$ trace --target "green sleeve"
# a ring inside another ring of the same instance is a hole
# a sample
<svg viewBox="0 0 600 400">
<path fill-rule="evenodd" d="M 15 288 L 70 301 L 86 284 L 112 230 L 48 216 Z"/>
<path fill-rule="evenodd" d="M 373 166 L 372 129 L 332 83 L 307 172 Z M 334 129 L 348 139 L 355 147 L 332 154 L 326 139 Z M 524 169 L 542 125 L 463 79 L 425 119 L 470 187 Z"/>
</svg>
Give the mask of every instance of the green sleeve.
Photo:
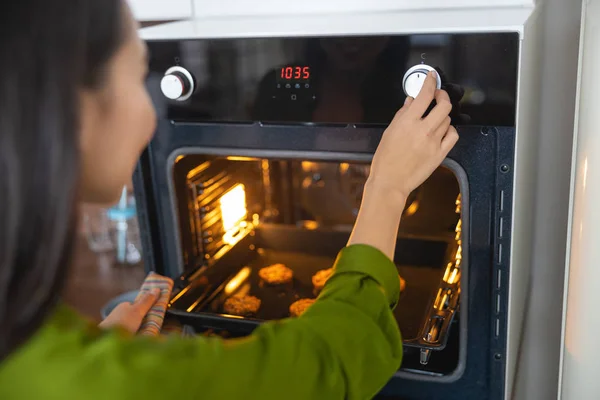
<svg viewBox="0 0 600 400">
<path fill-rule="evenodd" d="M 218 338 L 151 338 L 129 337 L 118 331 L 99 333 L 90 328 L 64 329 L 70 322 L 69 317 L 56 318 L 25 346 L 0 366 L 0 398 L 15 399 L 136 399 L 143 400 L 173 398 L 198 399 L 370 399 L 381 389 L 400 365 L 402 352 L 400 332 L 391 311 L 399 296 L 399 278 L 394 264 L 378 250 L 365 245 L 354 245 L 344 249 L 336 261 L 336 270 L 321 293 L 317 302 L 299 318 L 263 324 L 249 337 L 235 340 L 222 340 Z"/>
</svg>

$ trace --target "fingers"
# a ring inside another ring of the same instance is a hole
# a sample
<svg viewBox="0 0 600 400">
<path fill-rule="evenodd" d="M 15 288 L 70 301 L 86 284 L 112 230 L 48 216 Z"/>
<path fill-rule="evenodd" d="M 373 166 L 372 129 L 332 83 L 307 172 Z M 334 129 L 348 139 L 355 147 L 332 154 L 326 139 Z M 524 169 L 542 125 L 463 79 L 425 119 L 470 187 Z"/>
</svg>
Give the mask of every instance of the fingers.
<svg viewBox="0 0 600 400">
<path fill-rule="evenodd" d="M 102 329 L 107 329 L 111 328 L 115 326 L 122 326 L 124 325 L 121 321 L 123 315 L 127 315 L 132 303 L 124 302 L 117 305 L 104 320 L 100 322 L 98 326 Z"/>
<path fill-rule="evenodd" d="M 421 90 L 410 106 L 410 113 L 417 118 L 421 118 L 433 100 L 435 95 L 437 82 L 436 77 L 436 72 L 433 71 L 428 74 L 426 79 Z"/>
<path fill-rule="evenodd" d="M 138 299 L 134 303 L 124 302 L 117 305 L 109 315 L 99 325 L 100 328 L 105 329 L 111 328 L 115 326 L 119 326 L 133 333 L 137 332 L 143 319 L 159 298 L 161 291 L 158 287 L 140 295 Z"/>
<path fill-rule="evenodd" d="M 456 131 L 455 127 L 451 126 L 450 125 L 445 135 L 443 138 L 441 142 L 441 149 L 444 154 L 444 156 L 447 155 L 454 146 L 455 145 L 459 138 L 458 132 Z"/>
<path fill-rule="evenodd" d="M 123 302 L 115 306 L 111 312 L 103 322 L 107 321 L 111 322 L 111 320 L 117 317 L 126 311 L 131 305 L 131 304 L 127 302 Z"/>
<path fill-rule="evenodd" d="M 424 121 L 428 128 L 430 132 L 435 132 L 440 125 L 449 115 L 452 109 L 452 105 L 450 99 L 446 91 L 440 90 L 436 90 L 435 95 L 436 105 L 427 116 Z"/>
<path fill-rule="evenodd" d="M 436 138 L 441 141 L 443 138 L 447 133 L 451 123 L 451 118 L 447 115 L 442 122 L 443 123 L 439 124 L 435 131 L 434 130 L 432 136 Z"/>
<path fill-rule="evenodd" d="M 160 296 L 161 290 L 157 288 L 151 290 L 142 294 L 133 305 L 135 311 L 141 315 L 143 318 L 147 313 L 152 307 L 156 302 Z"/>
</svg>

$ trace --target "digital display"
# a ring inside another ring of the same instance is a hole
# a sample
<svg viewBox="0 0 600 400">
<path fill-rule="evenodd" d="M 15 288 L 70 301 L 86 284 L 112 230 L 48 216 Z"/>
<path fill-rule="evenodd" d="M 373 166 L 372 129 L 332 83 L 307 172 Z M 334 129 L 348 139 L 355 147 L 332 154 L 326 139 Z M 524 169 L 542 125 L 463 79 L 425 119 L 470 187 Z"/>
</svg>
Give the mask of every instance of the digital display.
<svg viewBox="0 0 600 400">
<path fill-rule="evenodd" d="M 291 65 L 280 67 L 278 75 L 278 80 L 284 82 L 305 82 L 310 80 L 310 66 Z"/>
</svg>

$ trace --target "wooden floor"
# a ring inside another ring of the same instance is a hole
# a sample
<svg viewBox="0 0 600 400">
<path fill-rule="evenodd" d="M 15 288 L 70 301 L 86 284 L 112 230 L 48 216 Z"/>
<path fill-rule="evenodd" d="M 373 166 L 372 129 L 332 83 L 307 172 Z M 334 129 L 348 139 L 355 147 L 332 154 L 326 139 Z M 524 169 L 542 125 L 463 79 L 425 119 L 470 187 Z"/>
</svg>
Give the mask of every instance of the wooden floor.
<svg viewBox="0 0 600 400">
<path fill-rule="evenodd" d="M 112 298 L 127 291 L 139 289 L 145 277 L 144 269 L 142 264 L 131 266 L 116 266 L 111 264 L 112 257 L 108 254 L 101 256 L 94 254 L 88 247 L 84 238 L 80 237 L 77 244 L 75 257 L 71 269 L 70 278 L 65 291 L 64 300 L 81 313 L 92 319 L 99 321 L 101 308 Z"/>
</svg>

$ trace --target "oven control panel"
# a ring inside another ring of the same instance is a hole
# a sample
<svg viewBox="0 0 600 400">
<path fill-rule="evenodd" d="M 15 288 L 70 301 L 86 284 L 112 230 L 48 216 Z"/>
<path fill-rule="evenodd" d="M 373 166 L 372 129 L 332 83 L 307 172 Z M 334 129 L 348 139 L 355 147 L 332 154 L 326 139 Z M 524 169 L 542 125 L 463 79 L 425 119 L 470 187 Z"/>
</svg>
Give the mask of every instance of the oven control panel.
<svg viewBox="0 0 600 400">
<path fill-rule="evenodd" d="M 162 98 L 158 102 L 165 110 L 159 114 L 174 122 L 233 123 L 272 125 L 315 125 L 333 127 L 371 127 L 378 129 L 389 124 L 408 96 L 415 97 L 419 94 L 427 74 L 434 69 L 438 72 L 437 87 L 447 91 L 454 108 L 450 116 L 454 125 L 515 126 L 519 36 L 516 32 L 484 33 L 346 36 L 245 38 L 219 38 L 149 41 L 150 63 L 149 90 Z"/>
<path fill-rule="evenodd" d="M 403 78 L 403 88 L 404 92 L 407 96 L 415 98 L 419 94 L 424 83 L 428 73 L 434 70 L 434 68 L 428 65 L 424 64 L 420 64 L 414 66 L 407 70 Z M 437 74 L 437 83 L 436 85 L 437 89 L 441 89 L 442 83 L 441 79 L 439 74 Z"/>
<path fill-rule="evenodd" d="M 161 90 L 164 96 L 170 100 L 185 101 L 193 94 L 194 88 L 194 79 L 190 72 L 183 68 L 175 66 L 168 69 L 161 81 Z M 292 100 L 297 100 L 298 94 L 294 92 L 304 89 L 310 89 L 310 66 L 282 66 L 277 76 L 276 87 L 279 89 L 286 89 L 292 93 L 288 97 Z M 419 94 L 428 73 L 436 69 L 426 64 L 418 64 L 407 70 L 404 76 L 402 83 L 403 90 L 406 96 L 415 98 Z M 442 82 L 438 73 L 436 87 L 441 90 Z M 312 99 L 317 99 L 314 95 Z"/>
</svg>

